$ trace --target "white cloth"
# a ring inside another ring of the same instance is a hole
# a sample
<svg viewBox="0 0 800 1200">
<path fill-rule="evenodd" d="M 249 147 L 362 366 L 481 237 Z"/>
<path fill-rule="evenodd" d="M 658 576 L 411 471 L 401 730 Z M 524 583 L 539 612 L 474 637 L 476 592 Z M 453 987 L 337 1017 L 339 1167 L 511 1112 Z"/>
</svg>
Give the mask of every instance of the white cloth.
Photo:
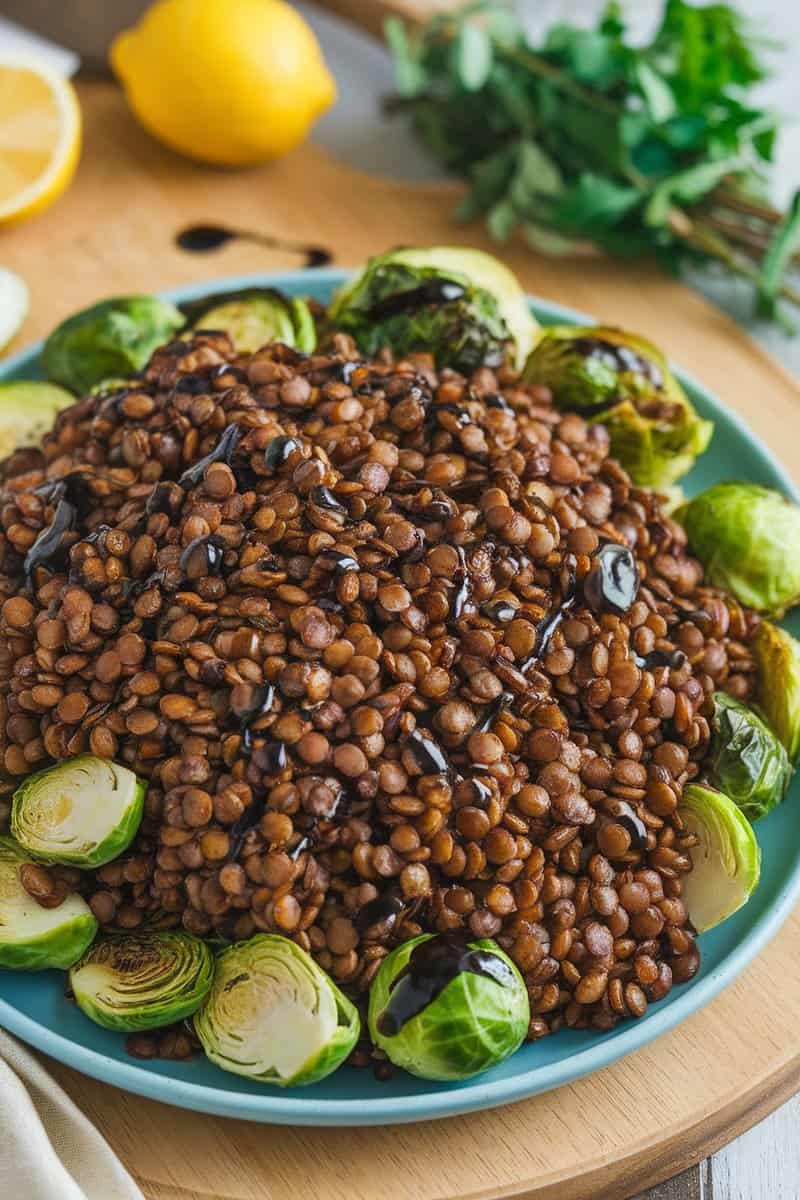
<svg viewBox="0 0 800 1200">
<path fill-rule="evenodd" d="M 102 1136 L 33 1055 L 10 1035 L 0 1029 L 0 1197 L 4 1200 L 144 1200 L 143 1194 Z"/>
</svg>

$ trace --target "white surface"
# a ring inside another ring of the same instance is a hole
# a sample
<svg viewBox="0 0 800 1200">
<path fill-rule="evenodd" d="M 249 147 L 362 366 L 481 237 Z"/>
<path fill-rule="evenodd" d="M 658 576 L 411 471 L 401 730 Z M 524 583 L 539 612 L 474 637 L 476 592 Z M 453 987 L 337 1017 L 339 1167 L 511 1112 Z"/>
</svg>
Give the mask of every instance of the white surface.
<svg viewBox="0 0 800 1200">
<path fill-rule="evenodd" d="M 0 57 L 18 53 L 30 53 L 41 57 L 59 71 L 68 76 L 73 75 L 78 68 L 80 60 L 77 54 L 23 29 L 0 15 Z"/>
<path fill-rule="evenodd" d="M 374 174 L 415 181 L 444 178 L 442 171 L 411 134 L 407 120 L 381 117 L 380 99 L 394 89 L 390 57 L 375 40 L 309 3 L 298 4 L 318 34 L 340 90 L 339 102 L 316 125 L 314 137 L 340 158 Z M 774 197 L 784 203 L 800 183 L 800 0 L 738 0 L 738 6 L 751 17 L 755 32 L 784 45 L 784 51 L 769 52 L 776 77 L 760 86 L 760 100 L 788 117 L 780 138 L 774 181 Z M 690 282 L 744 325 L 760 344 L 800 376 L 800 336 L 789 337 L 779 328 L 753 319 L 752 289 L 748 285 L 711 272 L 691 272 Z M 605 5 L 605 0 L 521 0 L 516 7 L 535 36 L 560 19 L 588 25 Z M 628 0 L 627 11 L 636 36 L 646 36 L 652 29 L 663 0 Z M 454 222 L 454 240 L 459 228 Z"/>
</svg>

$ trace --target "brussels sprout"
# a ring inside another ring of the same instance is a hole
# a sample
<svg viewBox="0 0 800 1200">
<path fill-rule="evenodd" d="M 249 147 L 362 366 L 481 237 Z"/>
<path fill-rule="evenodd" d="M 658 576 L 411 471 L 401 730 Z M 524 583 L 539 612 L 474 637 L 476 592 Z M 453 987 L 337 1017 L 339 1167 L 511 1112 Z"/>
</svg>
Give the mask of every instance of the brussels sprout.
<svg viewBox="0 0 800 1200">
<path fill-rule="evenodd" d="M 186 932 L 154 931 L 140 934 L 120 934 L 100 938 L 70 971 L 70 984 L 77 1004 L 90 1019 L 109 1029 L 125 1032 L 154 1029 L 187 1018 L 198 1009 L 210 990 L 214 974 L 213 953 L 206 943 Z"/>
<path fill-rule="evenodd" d="M 700 418 L 658 349 L 643 337 L 614 328 L 557 326 L 543 330 L 523 370 L 524 382 L 549 386 L 559 409 L 578 412 L 591 422 L 604 424 L 608 428 L 612 451 L 638 485 L 662 489 L 675 483 L 690 470 L 696 457 L 706 449 L 713 433 L 713 423 Z"/>
<path fill-rule="evenodd" d="M 502 263 L 481 251 L 460 247 L 435 247 L 397 250 L 373 258 L 335 297 L 327 315 L 330 326 L 352 334 L 363 353 L 372 356 L 387 345 L 399 356 L 418 351 L 431 352 L 439 366 L 449 366 L 468 373 L 482 365 L 499 366 L 507 356 L 520 368 L 534 340 L 537 325 L 516 278 Z"/>
<path fill-rule="evenodd" d="M 301 299 L 288 297 L 276 290 L 268 288 L 250 288 L 235 292 L 217 294 L 184 305 L 183 310 L 189 317 L 193 329 L 221 330 L 227 333 L 239 353 L 251 353 L 270 342 L 279 341 L 305 353 L 311 353 L 316 347 L 316 330 L 313 316 L 306 302 Z"/>
<path fill-rule="evenodd" d="M 694 498 L 674 515 L 685 527 L 691 550 L 703 564 L 711 582 L 730 591 L 745 605 L 766 613 L 779 616 L 800 599 L 800 508 L 772 489 L 751 483 L 723 482 L 713 486 Z"/>
<path fill-rule="evenodd" d="M 60 763 L 28 777 L 15 791 L 12 804 L 11 829 L 19 843 L 39 860 L 87 868 L 99 867 L 117 857 L 131 844 L 140 824 L 147 784 L 128 769 L 102 758 L 87 754 Z"/>
<path fill-rule="evenodd" d="M 53 331 L 45 342 L 41 357 L 43 369 L 48 378 L 78 393 L 83 393 L 105 380 L 140 370 L 145 365 L 156 348 L 169 341 L 173 334 L 185 325 L 185 318 L 177 308 L 169 302 L 149 296 L 115 298 L 101 302 L 68 318 Z"/>
<path fill-rule="evenodd" d="M 706 777 L 712 785 L 725 793 L 751 821 L 767 814 L 782 801 L 791 779 L 792 769 L 785 749 L 774 733 L 754 711 L 724 692 L 716 692 L 714 698 L 713 733 L 709 754 L 705 762 Z"/>
<path fill-rule="evenodd" d="M 460 936 L 423 934 L 400 945 L 384 960 L 372 984 L 369 1003 L 369 1027 L 372 1038 L 394 1064 L 424 1079 L 463 1080 L 491 1068 L 516 1051 L 525 1038 L 530 1018 L 527 990 L 516 966 L 492 939 L 468 940 Z"/>
<path fill-rule="evenodd" d="M 10 838 L 0 836 L 0 967 L 18 970 L 36 970 L 50 968 L 67 969 L 80 958 L 95 937 L 99 925 L 85 901 L 78 895 L 69 895 L 55 908 L 42 907 L 25 889 L 20 879 L 20 868 L 34 860 Z"/>
<path fill-rule="evenodd" d="M 64 389 L 53 384 L 37 381 L 16 381 L 0 384 L 0 458 L 5 458 L 18 448 L 40 443 L 44 435 L 51 430 L 56 416 L 59 411 L 75 403 L 74 395 Z"/>
<path fill-rule="evenodd" d="M 800 756 L 800 643 L 786 631 L 764 620 L 758 630 L 753 643 L 753 650 L 759 670 L 759 705 L 771 727 L 779 737 L 787 752 L 790 763 L 796 765 Z"/>
<path fill-rule="evenodd" d="M 760 872 L 760 850 L 753 828 L 733 801 L 726 794 L 693 782 L 684 789 L 680 813 L 687 831 L 696 835 L 700 841 L 691 851 L 693 869 L 683 880 L 682 895 L 691 919 L 698 932 L 704 932 L 719 924 L 745 904 L 758 884 Z"/>
<path fill-rule="evenodd" d="M 208 1058 L 226 1071 L 280 1086 L 297 1086 L 315 1083 L 334 1071 L 350 1053 L 359 1037 L 360 1023 L 357 1011 L 320 967 L 297 944 L 279 935 L 259 934 L 226 948 L 218 955 L 214 984 L 203 1007 L 194 1018 L 195 1029 Z"/>
</svg>

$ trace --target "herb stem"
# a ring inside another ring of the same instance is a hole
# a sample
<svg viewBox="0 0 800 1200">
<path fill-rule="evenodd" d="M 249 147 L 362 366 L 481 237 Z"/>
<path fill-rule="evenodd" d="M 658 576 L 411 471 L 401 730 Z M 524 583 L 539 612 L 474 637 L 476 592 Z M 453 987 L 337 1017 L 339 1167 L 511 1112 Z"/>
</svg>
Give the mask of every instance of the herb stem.
<svg viewBox="0 0 800 1200">
<path fill-rule="evenodd" d="M 723 236 L 713 229 L 698 222 L 690 222 L 690 228 L 684 233 L 678 234 L 689 246 L 723 263 L 734 273 L 759 287 L 760 281 L 759 273 L 751 264 L 740 257 Z M 784 282 L 777 293 L 794 304 L 800 306 L 800 291 Z"/>
<path fill-rule="evenodd" d="M 496 55 L 516 64 L 549 81 L 554 87 L 580 101 L 588 107 L 614 115 L 619 116 L 624 112 L 624 108 L 611 100 L 601 92 L 586 87 L 565 74 L 562 70 L 543 57 L 530 50 L 505 45 L 496 47 Z"/>
</svg>

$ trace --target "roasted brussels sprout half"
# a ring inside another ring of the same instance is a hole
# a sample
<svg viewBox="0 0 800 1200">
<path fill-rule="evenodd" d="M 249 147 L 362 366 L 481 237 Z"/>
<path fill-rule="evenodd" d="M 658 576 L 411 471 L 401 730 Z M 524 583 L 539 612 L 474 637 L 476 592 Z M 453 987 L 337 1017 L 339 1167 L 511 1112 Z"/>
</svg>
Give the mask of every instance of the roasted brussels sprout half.
<svg viewBox="0 0 800 1200">
<path fill-rule="evenodd" d="M 685 527 L 691 550 L 702 563 L 711 582 L 732 592 L 741 603 L 764 613 L 779 616 L 800 600 L 800 508 L 775 490 L 751 483 L 723 482 L 713 486 L 691 500 L 675 514 Z"/>
<path fill-rule="evenodd" d="M 83 898 L 75 894 L 69 895 L 56 907 L 43 907 L 30 895 L 21 882 L 20 869 L 33 861 L 23 848 L 7 837 L 0 837 L 0 967 L 17 970 L 36 970 L 50 968 L 67 969 L 83 955 L 95 936 L 99 925 Z"/>
<path fill-rule="evenodd" d="M 277 290 L 266 288 L 252 288 L 230 293 L 222 293 L 184 305 L 183 310 L 189 317 L 193 329 L 221 330 L 228 334 L 236 350 L 241 353 L 251 353 L 271 342 L 281 342 L 305 353 L 311 353 L 316 347 L 316 331 L 314 319 L 307 303 L 302 299 L 285 296 Z"/>
<path fill-rule="evenodd" d="M 194 1019 L 195 1029 L 208 1058 L 224 1070 L 278 1086 L 299 1086 L 315 1083 L 334 1071 L 352 1051 L 361 1030 L 357 1010 L 319 966 L 295 942 L 278 935 L 257 934 L 248 940 L 231 945 L 218 955 L 214 983 L 205 1003 Z"/>
<path fill-rule="evenodd" d="M 174 333 L 185 325 L 185 318 L 173 304 L 153 296 L 132 296 L 106 300 L 73 315 L 57 327 L 46 340 L 41 355 L 43 370 L 48 378 L 78 393 L 88 392 L 95 385 L 113 377 L 125 376 L 144 367 L 155 349 L 171 339 Z"/>
<path fill-rule="evenodd" d="M 0 384 L 0 459 L 5 458 L 18 448 L 40 443 L 45 434 L 49 432 L 59 411 L 75 403 L 75 397 L 63 388 L 50 383 L 38 381 L 15 381 Z"/>
<path fill-rule="evenodd" d="M 213 953 L 206 943 L 188 933 L 172 931 L 154 931 L 137 934 L 120 934 L 100 937 L 70 972 L 70 985 L 78 1006 L 90 1019 L 109 1029 L 126 1032 L 154 1029 L 187 1018 L 198 1009 L 210 990 L 214 974 Z"/>
<path fill-rule="evenodd" d="M 87 754 L 64 761 L 28 777 L 15 791 L 12 804 L 11 829 L 18 842 L 37 859 L 84 868 L 98 867 L 119 856 L 130 844 L 138 829 L 142 816 L 146 784 L 131 771 L 108 760 Z"/>
<path fill-rule="evenodd" d="M 613 452 L 638 485 L 662 489 L 676 483 L 691 469 L 696 457 L 708 447 L 714 424 L 699 417 L 686 394 L 669 369 L 662 353 L 643 337 L 614 328 L 556 326 L 543 330 L 524 368 L 523 379 L 529 383 L 550 387 L 557 408 L 580 413 L 589 421 L 607 426 Z"/>
<path fill-rule="evenodd" d="M 724 793 L 700 784 L 691 783 L 684 790 L 680 813 L 687 831 L 697 836 L 700 842 L 691 850 L 692 870 L 683 880 L 682 895 L 695 928 L 701 933 L 718 925 L 744 905 L 758 884 L 760 872 L 760 849 L 753 829 L 738 806 Z"/>
<path fill-rule="evenodd" d="M 397 250 L 373 258 L 335 297 L 327 315 L 330 327 L 351 333 L 362 352 L 371 357 L 388 345 L 398 357 L 421 350 L 432 353 L 439 367 L 448 366 L 469 374 L 481 365 L 498 366 L 508 357 L 520 369 L 533 342 L 537 325 L 516 278 L 501 262 L 481 251 L 460 247 L 435 247 Z"/>
<path fill-rule="evenodd" d="M 783 800 L 791 778 L 792 771 L 785 748 L 774 733 L 752 709 L 722 691 L 714 695 L 713 731 L 709 754 L 705 761 L 705 776 L 714 787 L 724 792 L 741 810 L 749 820 L 754 821 L 768 813 Z"/>
<path fill-rule="evenodd" d="M 800 756 L 800 643 L 785 630 L 767 621 L 762 621 L 753 643 L 753 649 L 759 672 L 758 705 L 786 749 L 790 763 L 796 765 Z"/>
<path fill-rule="evenodd" d="M 495 1066 L 518 1049 L 526 1035 L 530 1018 L 528 994 L 517 967 L 492 939 L 466 940 L 463 936 L 423 934 L 400 945 L 385 958 L 372 984 L 369 1003 L 369 1027 L 372 1038 L 394 1064 L 421 1078 L 440 1080 L 463 1080 Z"/>
</svg>

